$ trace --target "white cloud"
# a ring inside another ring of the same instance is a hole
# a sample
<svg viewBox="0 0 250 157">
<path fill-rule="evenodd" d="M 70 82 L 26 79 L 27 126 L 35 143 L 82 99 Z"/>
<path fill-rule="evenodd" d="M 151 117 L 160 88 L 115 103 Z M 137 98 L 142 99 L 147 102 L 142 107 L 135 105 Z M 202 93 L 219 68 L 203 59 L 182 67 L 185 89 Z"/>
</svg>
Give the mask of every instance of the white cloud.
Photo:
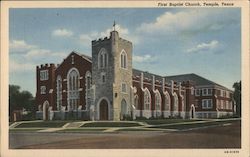
<svg viewBox="0 0 250 157">
<path fill-rule="evenodd" d="M 148 63 L 152 62 L 156 60 L 156 57 L 154 56 L 152 56 L 148 54 L 142 56 L 134 55 L 133 57 L 133 61 L 139 63 Z"/>
<path fill-rule="evenodd" d="M 23 40 L 11 40 L 9 43 L 10 52 L 13 53 L 25 52 L 25 51 L 36 48 L 38 46 L 28 44 Z"/>
<path fill-rule="evenodd" d="M 61 52 L 52 52 L 51 50 L 43 49 L 34 49 L 29 51 L 24 55 L 26 59 L 30 59 L 31 60 L 37 58 L 39 59 L 39 57 L 61 57 L 61 58 L 66 56 L 66 54 Z"/>
<path fill-rule="evenodd" d="M 208 51 L 212 51 L 218 47 L 219 43 L 217 40 L 212 40 L 211 42 L 207 43 L 203 43 L 199 44 L 196 46 L 187 50 L 188 53 L 196 53 Z"/>
<path fill-rule="evenodd" d="M 40 46 L 32 45 L 31 45 L 27 43 L 23 40 L 14 40 L 10 41 L 10 52 L 16 54 L 10 56 L 10 71 L 13 72 L 21 72 L 25 71 L 34 70 L 36 66 L 36 65 L 41 63 L 61 60 L 65 57 L 67 56 L 66 52 L 54 52 L 48 49 L 44 49 L 39 47 Z M 22 53 L 17 53 L 17 52 L 21 52 Z M 15 57 L 15 61 L 14 59 Z"/>
<path fill-rule="evenodd" d="M 211 10 L 201 9 L 184 10 L 186 9 L 175 12 L 166 12 L 157 17 L 154 21 L 146 23 L 142 23 L 136 30 L 140 33 L 146 33 L 151 34 L 155 33 L 162 34 L 171 34 L 182 33 L 182 31 L 197 31 L 202 32 L 211 31 L 215 31 L 223 29 L 225 25 L 232 24 L 233 22 L 230 12 L 228 12 L 224 10 L 220 10 L 218 9 L 211 12 Z"/>
<path fill-rule="evenodd" d="M 109 37 L 110 36 L 110 32 L 112 31 L 114 31 L 110 28 L 102 32 L 92 32 L 88 34 L 80 34 L 79 38 L 81 42 L 84 42 L 89 43 L 93 40 L 95 40 L 99 38 Z M 139 41 L 138 37 L 137 37 L 130 33 L 128 29 L 123 27 L 120 25 L 116 25 L 115 29 L 119 32 L 119 36 L 121 36 L 123 38 L 131 41 L 135 44 L 139 42 Z"/>
<path fill-rule="evenodd" d="M 9 68 L 10 72 L 14 73 L 12 72 L 18 72 L 31 71 L 31 70 L 35 71 L 36 65 L 32 63 L 28 63 L 26 62 L 20 63 L 14 60 L 10 59 L 9 66 L 10 70 Z"/>
<path fill-rule="evenodd" d="M 73 35 L 73 32 L 69 30 L 65 29 L 57 29 L 53 31 L 52 34 L 54 36 L 65 37 L 69 37 Z"/>
</svg>

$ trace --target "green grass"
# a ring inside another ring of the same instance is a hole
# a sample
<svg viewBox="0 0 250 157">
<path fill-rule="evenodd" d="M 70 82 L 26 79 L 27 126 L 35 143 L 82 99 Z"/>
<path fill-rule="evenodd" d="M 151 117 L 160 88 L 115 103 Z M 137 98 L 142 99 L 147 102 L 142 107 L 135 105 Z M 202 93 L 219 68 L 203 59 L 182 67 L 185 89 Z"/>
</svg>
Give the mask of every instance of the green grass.
<svg viewBox="0 0 250 157">
<path fill-rule="evenodd" d="M 36 122 L 22 123 L 15 127 L 18 128 L 40 128 L 38 127 L 45 128 L 57 128 L 61 127 L 67 123 L 68 122 L 62 121 L 44 121 L 40 122 Z"/>
<path fill-rule="evenodd" d="M 123 128 L 125 129 L 120 129 L 117 131 L 158 131 L 156 130 L 151 129 L 153 130 L 150 129 L 138 128 L 137 128 Z"/>
<path fill-rule="evenodd" d="M 176 123 L 187 122 L 200 121 L 202 120 L 190 120 L 186 119 L 188 120 L 180 119 L 154 119 L 150 120 L 150 119 L 148 120 L 137 120 L 140 122 L 144 122 L 150 125 L 154 125 L 167 124 Z"/>
<path fill-rule="evenodd" d="M 35 128 L 32 128 L 28 129 L 10 129 L 9 132 L 35 132 L 40 130 L 44 130 L 42 129 Z"/>
<path fill-rule="evenodd" d="M 178 125 L 177 123 L 177 125 L 161 126 L 153 126 L 148 128 L 154 128 L 169 129 L 175 129 L 182 130 L 195 128 L 204 127 L 219 125 L 225 124 L 226 123 L 230 123 L 230 121 L 213 121 L 209 122 L 203 123 L 198 123 L 184 124 Z"/>
<path fill-rule="evenodd" d="M 90 132 L 99 131 L 103 131 L 106 129 L 99 129 L 101 128 L 97 129 L 99 128 L 93 129 L 85 129 L 78 128 L 74 129 L 69 129 L 59 130 L 55 132 Z"/>
<path fill-rule="evenodd" d="M 132 123 L 127 122 L 129 123 L 125 122 L 95 122 L 91 123 L 87 123 L 80 127 L 128 127 L 141 126 L 140 124 L 136 123 L 134 123 L 130 122 Z"/>
</svg>

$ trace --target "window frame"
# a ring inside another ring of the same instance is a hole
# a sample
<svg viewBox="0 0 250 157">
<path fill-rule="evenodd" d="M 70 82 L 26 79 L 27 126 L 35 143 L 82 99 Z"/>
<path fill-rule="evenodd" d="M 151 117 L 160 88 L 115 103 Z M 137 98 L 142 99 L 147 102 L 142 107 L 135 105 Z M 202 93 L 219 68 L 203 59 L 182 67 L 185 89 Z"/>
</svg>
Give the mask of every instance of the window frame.
<svg viewBox="0 0 250 157">
<path fill-rule="evenodd" d="M 202 109 L 212 109 L 213 107 L 213 100 L 211 99 L 202 99 Z M 209 107 L 209 102 L 211 102 L 210 106 Z"/>
<path fill-rule="evenodd" d="M 45 81 L 49 79 L 49 74 L 48 69 L 44 70 L 41 70 L 40 73 L 40 81 Z"/>
<path fill-rule="evenodd" d="M 46 86 L 40 86 L 40 93 L 41 95 L 45 95 L 46 93 Z"/>
</svg>

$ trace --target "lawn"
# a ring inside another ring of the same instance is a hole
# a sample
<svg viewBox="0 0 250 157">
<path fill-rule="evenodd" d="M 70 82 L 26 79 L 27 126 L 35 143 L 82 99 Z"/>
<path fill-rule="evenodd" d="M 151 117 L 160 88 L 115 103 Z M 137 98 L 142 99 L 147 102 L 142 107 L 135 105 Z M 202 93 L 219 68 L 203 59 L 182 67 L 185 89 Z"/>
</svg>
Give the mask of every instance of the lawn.
<svg viewBox="0 0 250 157">
<path fill-rule="evenodd" d="M 179 125 L 177 124 L 162 126 L 152 126 L 147 128 L 156 128 L 167 129 L 171 129 L 184 130 L 189 129 L 202 127 L 206 127 L 220 125 L 232 122 L 230 121 L 210 121 L 212 122 L 201 123 L 197 123 L 183 124 Z"/>
<path fill-rule="evenodd" d="M 36 128 L 32 128 L 26 129 L 21 128 L 17 129 L 9 129 L 10 134 L 12 132 L 35 132 L 43 129 Z"/>
<path fill-rule="evenodd" d="M 96 128 L 90 129 L 92 128 L 88 129 L 90 128 L 86 129 L 77 128 L 73 129 L 69 129 L 59 130 L 55 132 L 61 132 L 59 133 L 64 132 L 91 132 L 100 131 L 104 131 L 105 129 Z"/>
<path fill-rule="evenodd" d="M 66 121 L 42 121 L 40 122 L 36 122 L 22 123 L 15 127 L 18 128 L 57 128 L 61 127 L 67 123 Z"/>
<path fill-rule="evenodd" d="M 154 119 L 150 120 L 151 119 L 147 120 L 136 120 L 139 122 L 144 122 L 150 125 L 155 125 L 166 124 L 177 123 L 188 122 L 199 121 L 203 121 L 201 120 L 197 120 L 183 119 Z"/>
<path fill-rule="evenodd" d="M 147 128 L 125 128 L 117 130 L 120 131 L 157 131 L 159 130 L 154 130 L 154 128 L 149 128 L 151 129 Z"/>
<path fill-rule="evenodd" d="M 80 127 L 128 127 L 141 126 L 140 124 L 132 122 L 95 122 L 91 123 L 87 123 Z"/>
</svg>

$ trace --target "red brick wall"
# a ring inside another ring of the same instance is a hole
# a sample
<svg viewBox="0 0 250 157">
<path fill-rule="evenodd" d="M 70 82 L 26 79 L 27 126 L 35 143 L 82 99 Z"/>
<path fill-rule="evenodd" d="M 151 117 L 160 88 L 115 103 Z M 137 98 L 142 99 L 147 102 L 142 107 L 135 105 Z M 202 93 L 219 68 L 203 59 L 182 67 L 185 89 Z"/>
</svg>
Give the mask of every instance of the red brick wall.
<svg viewBox="0 0 250 157">
<path fill-rule="evenodd" d="M 62 90 L 65 91 L 62 95 L 62 104 L 63 106 L 67 106 L 67 81 L 65 81 L 65 79 L 67 80 L 67 75 L 70 69 L 74 67 L 74 68 L 78 69 L 81 78 L 83 79 L 80 79 L 80 87 L 78 88 L 82 88 L 82 91 L 80 91 L 80 100 L 79 104 L 82 105 L 84 110 L 86 106 L 85 93 L 85 75 L 87 71 L 92 72 L 91 69 L 91 67 L 92 63 L 86 60 L 86 59 L 79 55 L 73 52 L 58 66 L 58 67 L 55 72 L 55 80 L 59 74 L 60 75 L 62 79 Z M 72 55 L 74 55 L 74 64 L 72 64 Z M 55 83 L 55 90 L 56 88 L 56 81 Z M 55 97 L 56 99 L 56 96 Z"/>
<path fill-rule="evenodd" d="M 37 84 L 36 99 L 36 104 L 38 105 L 37 108 L 40 104 L 42 106 L 45 101 L 47 100 L 52 108 L 53 106 L 55 101 L 54 96 L 55 88 L 54 90 L 55 78 L 54 80 L 55 74 L 55 70 L 56 68 L 54 64 L 49 64 L 51 65 L 46 64 L 45 65 L 37 66 L 36 69 L 36 80 Z M 45 80 L 41 81 L 40 78 L 40 71 L 43 70 L 48 70 L 48 80 Z M 46 86 L 46 94 L 41 94 L 40 86 Z M 53 93 L 49 93 L 50 89 L 53 89 Z"/>
</svg>

